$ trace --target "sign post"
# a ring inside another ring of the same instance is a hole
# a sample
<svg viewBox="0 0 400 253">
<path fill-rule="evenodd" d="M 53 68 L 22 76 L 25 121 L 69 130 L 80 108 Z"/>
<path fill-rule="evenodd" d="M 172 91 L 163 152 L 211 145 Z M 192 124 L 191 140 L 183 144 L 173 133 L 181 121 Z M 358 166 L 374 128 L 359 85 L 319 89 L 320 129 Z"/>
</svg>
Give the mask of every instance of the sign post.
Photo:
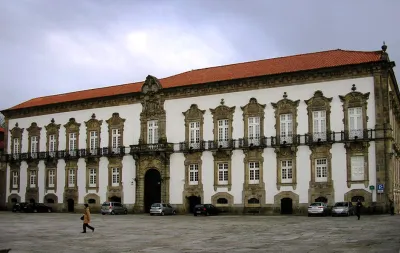
<svg viewBox="0 0 400 253">
<path fill-rule="evenodd" d="M 378 193 L 382 194 L 384 191 L 384 184 L 378 184 L 377 187 L 377 193 Z"/>
</svg>

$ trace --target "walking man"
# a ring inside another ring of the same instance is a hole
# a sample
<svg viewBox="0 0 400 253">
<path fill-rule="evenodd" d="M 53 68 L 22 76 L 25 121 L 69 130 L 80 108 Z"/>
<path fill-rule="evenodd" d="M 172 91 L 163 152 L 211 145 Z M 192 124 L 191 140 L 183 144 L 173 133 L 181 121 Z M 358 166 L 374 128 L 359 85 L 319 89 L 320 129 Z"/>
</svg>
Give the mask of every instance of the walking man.
<svg viewBox="0 0 400 253">
<path fill-rule="evenodd" d="M 360 216 L 361 212 L 362 204 L 360 199 L 358 199 L 356 206 L 356 214 L 358 218 L 358 220 L 360 220 Z"/>
<path fill-rule="evenodd" d="M 393 215 L 394 215 L 394 201 L 391 199 L 389 200 L 390 204 L 390 214 Z"/>
<path fill-rule="evenodd" d="M 95 229 L 95 228 L 89 225 L 90 221 L 90 212 L 88 204 L 84 204 L 85 208 L 84 207 L 83 228 L 83 232 L 81 233 L 86 233 L 86 228 L 88 228 L 92 230 L 93 233 Z"/>
</svg>

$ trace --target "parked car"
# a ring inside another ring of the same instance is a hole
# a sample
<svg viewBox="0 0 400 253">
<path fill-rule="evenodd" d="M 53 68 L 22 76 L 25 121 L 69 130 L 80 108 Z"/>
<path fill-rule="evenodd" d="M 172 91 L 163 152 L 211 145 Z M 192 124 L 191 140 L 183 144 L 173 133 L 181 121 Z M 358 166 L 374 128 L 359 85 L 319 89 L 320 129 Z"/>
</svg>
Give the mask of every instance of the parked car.
<svg viewBox="0 0 400 253">
<path fill-rule="evenodd" d="M 24 212 L 37 213 L 49 212 L 49 213 L 53 211 L 52 207 L 46 205 L 42 203 L 29 203 L 23 207 L 23 210 Z"/>
<path fill-rule="evenodd" d="M 329 214 L 329 209 L 326 203 L 320 202 L 314 202 L 313 204 L 312 202 L 308 208 L 308 216 L 316 215 L 320 215 L 325 216 L 328 214 Z"/>
<path fill-rule="evenodd" d="M 199 204 L 194 207 L 194 216 L 201 215 L 206 215 L 204 216 L 213 215 L 217 215 L 219 212 L 218 208 L 211 204 Z"/>
<path fill-rule="evenodd" d="M 344 215 L 348 216 L 353 215 L 355 214 L 355 210 L 353 205 L 352 202 L 336 202 L 332 209 L 332 216 L 337 216 Z"/>
<path fill-rule="evenodd" d="M 167 214 L 174 215 L 176 214 L 176 210 L 169 204 L 161 203 L 155 203 L 151 205 L 150 211 L 150 215 L 158 214 L 159 215 L 165 215 Z"/>
<path fill-rule="evenodd" d="M 113 215 L 120 214 L 127 214 L 128 212 L 127 208 L 122 204 L 118 202 L 104 202 L 101 207 L 101 213 L 102 215 L 109 214 Z"/>
<path fill-rule="evenodd" d="M 24 202 L 20 202 L 22 203 L 15 203 L 12 209 L 12 212 L 24 212 L 24 207 L 30 203 Z"/>
</svg>

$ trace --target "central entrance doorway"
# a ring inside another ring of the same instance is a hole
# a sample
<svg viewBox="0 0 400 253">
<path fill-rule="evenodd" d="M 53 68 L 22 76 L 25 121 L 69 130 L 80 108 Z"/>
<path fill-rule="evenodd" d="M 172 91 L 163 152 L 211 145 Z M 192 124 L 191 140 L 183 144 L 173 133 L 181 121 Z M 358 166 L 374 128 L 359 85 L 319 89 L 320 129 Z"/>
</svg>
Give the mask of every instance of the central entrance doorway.
<svg viewBox="0 0 400 253">
<path fill-rule="evenodd" d="M 161 175 L 159 171 L 155 169 L 148 169 L 145 175 L 144 182 L 144 203 L 145 213 L 149 213 L 151 205 L 154 203 L 160 203 L 161 201 Z"/>
<path fill-rule="evenodd" d="M 282 198 L 281 201 L 281 214 L 292 214 L 293 212 L 292 199 L 290 198 Z"/>
<path fill-rule="evenodd" d="M 74 212 L 74 200 L 72 199 L 68 199 L 67 202 L 67 206 L 68 212 Z"/>
<path fill-rule="evenodd" d="M 197 196 L 191 196 L 187 198 L 187 199 L 189 206 L 189 213 L 193 213 L 194 212 L 194 208 L 196 205 L 201 204 L 201 197 Z"/>
</svg>

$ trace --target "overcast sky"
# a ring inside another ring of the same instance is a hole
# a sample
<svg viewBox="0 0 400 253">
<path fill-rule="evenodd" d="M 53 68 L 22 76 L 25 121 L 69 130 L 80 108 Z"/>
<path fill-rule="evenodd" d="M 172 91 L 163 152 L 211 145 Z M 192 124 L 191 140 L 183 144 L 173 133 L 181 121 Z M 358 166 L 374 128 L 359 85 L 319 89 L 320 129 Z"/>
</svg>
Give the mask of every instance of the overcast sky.
<svg viewBox="0 0 400 253">
<path fill-rule="evenodd" d="M 400 35 L 399 31 L 400 17 L 400 0 L 338 0 L 334 1 L 304 0 L 140 0 L 0 0 L 0 111 L 35 97 L 144 80 L 148 73 L 160 78 L 197 68 L 339 48 L 353 50 L 379 50 L 385 40 L 390 58 L 400 64 Z M 399 67 L 396 71 L 400 81 Z"/>
</svg>

